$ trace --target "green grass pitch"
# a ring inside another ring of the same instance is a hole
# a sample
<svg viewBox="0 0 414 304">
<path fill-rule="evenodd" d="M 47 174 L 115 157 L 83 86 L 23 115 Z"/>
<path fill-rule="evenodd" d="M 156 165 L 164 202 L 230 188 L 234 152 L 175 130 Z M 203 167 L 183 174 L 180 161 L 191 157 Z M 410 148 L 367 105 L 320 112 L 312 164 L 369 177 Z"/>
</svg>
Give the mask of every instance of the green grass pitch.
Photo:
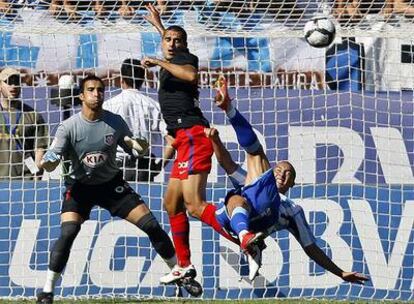
<svg viewBox="0 0 414 304">
<path fill-rule="evenodd" d="M 306 299 L 290 300 L 281 299 L 265 300 L 216 300 L 192 300 L 188 299 L 178 300 L 166 300 L 168 299 L 161 300 L 139 299 L 128 300 L 122 299 L 95 299 L 91 300 L 55 300 L 55 304 L 70 304 L 74 303 L 81 304 L 118 304 L 136 304 L 140 303 L 151 304 L 155 303 L 158 304 L 164 303 L 171 304 L 238 304 L 272 304 L 276 303 L 285 304 L 329 304 L 333 303 L 342 304 L 348 303 L 355 304 L 360 304 L 367 303 L 365 304 L 382 303 L 414 303 L 414 301 L 409 302 L 369 301 L 355 301 L 333 300 L 326 300 L 318 299 L 310 300 Z M 35 303 L 35 299 L 27 300 L 18 299 L 14 300 L 0 300 L 0 304 Z"/>
</svg>

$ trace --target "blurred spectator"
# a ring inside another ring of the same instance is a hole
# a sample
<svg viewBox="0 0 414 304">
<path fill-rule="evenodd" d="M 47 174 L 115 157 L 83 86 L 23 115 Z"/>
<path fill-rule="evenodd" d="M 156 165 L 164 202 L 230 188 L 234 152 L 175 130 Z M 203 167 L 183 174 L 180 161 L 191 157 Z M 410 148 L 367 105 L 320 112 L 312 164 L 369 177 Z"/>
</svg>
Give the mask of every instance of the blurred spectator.
<svg viewBox="0 0 414 304">
<path fill-rule="evenodd" d="M 121 93 L 104 102 L 103 107 L 104 109 L 120 115 L 124 118 L 133 134 L 134 138 L 145 138 L 150 144 L 153 136 L 160 133 L 160 125 L 161 121 L 160 114 L 160 110 L 158 102 L 143 94 L 139 90 L 143 83 L 145 76 L 145 71 L 141 66 L 140 61 L 136 59 L 125 59 L 121 67 Z M 133 159 L 118 146 L 117 160 L 120 167 L 124 168 L 124 178 L 128 181 L 152 181 L 156 174 L 158 174 L 161 168 L 161 162 L 155 160 L 155 155 L 147 155 L 142 158 Z"/>
<path fill-rule="evenodd" d="M 6 0 L 0 0 L 0 12 L 3 14 L 11 14 L 9 13 L 13 10 L 12 9 L 10 2 Z"/>
<path fill-rule="evenodd" d="M 270 21 L 276 19 L 284 22 L 288 19 L 297 19 L 301 16 L 303 12 L 299 11 L 296 5 L 297 0 L 286 0 L 282 1 L 274 0 L 265 1 L 257 0 L 240 1 L 224 0 L 208 0 L 205 5 L 214 4 L 216 12 L 222 12 L 233 13 L 240 23 L 242 23 L 244 28 L 257 26 L 257 22 L 264 20 Z"/>
<path fill-rule="evenodd" d="M 198 7 L 199 20 L 207 29 L 210 28 L 229 31 L 246 30 L 253 30 L 258 28 L 262 25 L 261 21 L 264 16 L 262 9 L 267 8 L 266 4 L 254 1 L 209 0 L 202 6 Z M 214 69 L 225 69 L 232 66 L 232 61 L 238 56 L 242 56 L 247 59 L 247 70 L 254 71 L 270 72 L 272 68 L 270 57 L 269 42 L 267 38 L 249 37 L 218 37 L 216 40 L 216 46 L 210 60 L 210 67 Z"/>
<path fill-rule="evenodd" d="M 15 20 L 18 15 L 18 11 L 17 11 L 22 5 L 20 2 L 12 0 L 0 0 L 0 18 L 4 18 L 10 20 Z"/>
<path fill-rule="evenodd" d="M 95 3 L 94 9 L 98 17 L 104 19 L 110 19 L 114 17 L 132 18 L 136 13 L 139 10 L 145 11 L 145 5 L 149 3 L 153 3 L 155 1 L 149 0 L 138 1 L 122 0 L 96 0 Z M 161 8 L 165 9 L 166 7 L 165 1 L 157 0 L 157 5 Z"/>
<path fill-rule="evenodd" d="M 24 6 L 31 9 L 40 10 L 49 10 L 51 4 L 51 0 L 24 0 Z"/>
<path fill-rule="evenodd" d="M 389 0 L 335 0 L 334 5 L 333 14 L 340 23 L 344 25 L 350 25 L 360 23 L 363 19 L 369 15 L 376 15 L 381 14 L 385 16 L 389 14 L 391 6 Z"/>
<path fill-rule="evenodd" d="M 115 13 L 125 17 L 133 15 L 134 11 L 133 7 L 129 5 L 130 1 L 121 0 L 117 1 L 109 0 L 96 0 L 95 2 L 94 9 L 97 16 L 98 17 L 104 19 L 111 19 Z"/>
<path fill-rule="evenodd" d="M 49 7 L 49 11 L 59 19 L 65 20 L 78 21 L 81 17 L 81 12 L 92 11 L 94 1 L 88 0 L 52 0 Z"/>
<path fill-rule="evenodd" d="M 403 15 L 407 17 L 414 17 L 414 1 L 410 0 L 387 0 L 388 3 L 392 12 L 392 13 L 399 14 Z"/>
<path fill-rule="evenodd" d="M 37 168 L 48 144 L 48 136 L 47 127 L 41 116 L 30 107 L 22 102 L 20 98 L 21 86 L 21 78 L 20 74 L 17 70 L 10 68 L 4 68 L 0 73 L 0 87 L 1 91 L 0 104 L 0 118 L 2 127 L 0 133 L 0 179 L 32 177 L 38 172 Z"/>
<path fill-rule="evenodd" d="M 283 21 L 287 20 L 292 21 L 297 20 L 302 16 L 303 10 L 298 9 L 297 3 L 301 1 L 293 0 L 278 1 L 276 0 L 265 1 L 255 0 L 250 0 L 250 10 L 259 14 L 263 16 L 265 19 L 270 21 L 275 19 L 279 21 Z M 306 0 L 307 4 L 311 0 Z"/>
</svg>

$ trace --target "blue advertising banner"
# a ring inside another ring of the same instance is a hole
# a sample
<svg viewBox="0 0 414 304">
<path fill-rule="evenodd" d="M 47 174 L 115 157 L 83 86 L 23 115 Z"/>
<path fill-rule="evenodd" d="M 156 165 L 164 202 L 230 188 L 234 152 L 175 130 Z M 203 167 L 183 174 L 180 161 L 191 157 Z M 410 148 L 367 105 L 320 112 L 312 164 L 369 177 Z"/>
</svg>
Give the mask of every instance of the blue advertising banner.
<svg viewBox="0 0 414 304">
<path fill-rule="evenodd" d="M 204 298 L 225 299 L 275 297 L 311 297 L 395 299 L 407 300 L 413 298 L 413 245 L 414 197 L 413 186 L 382 188 L 362 186 L 338 185 L 298 187 L 289 195 L 303 206 L 320 245 L 340 266 L 367 274 L 372 279 L 365 286 L 351 285 L 329 275 L 304 256 L 298 244 L 284 231 L 278 232 L 267 239 L 261 276 L 253 283 L 249 282 L 246 261 L 242 258 L 238 266 L 238 250 L 226 240 L 221 239 L 208 227 L 192 221 L 192 234 L 191 241 L 194 261 L 204 288 Z M 173 296 L 173 289 L 159 286 L 157 280 L 167 269 L 150 245 L 146 236 L 132 225 L 120 220 L 111 221 L 109 213 L 95 209 L 92 213 L 91 220 L 85 223 L 81 233 L 75 243 L 69 263 L 62 280 L 58 284 L 57 295 L 68 296 L 126 295 L 131 296 Z M 0 206 L 3 214 L 0 218 L 0 296 L 33 296 L 44 284 L 49 248 L 59 234 L 60 190 L 57 183 L 39 183 L 35 186 L 30 183 L 3 183 L 1 185 Z M 142 194 L 165 229 L 169 230 L 168 220 L 161 210 L 161 185 L 138 185 L 137 190 Z M 224 189 L 212 187 L 207 200 L 218 201 L 224 196 Z"/>
</svg>

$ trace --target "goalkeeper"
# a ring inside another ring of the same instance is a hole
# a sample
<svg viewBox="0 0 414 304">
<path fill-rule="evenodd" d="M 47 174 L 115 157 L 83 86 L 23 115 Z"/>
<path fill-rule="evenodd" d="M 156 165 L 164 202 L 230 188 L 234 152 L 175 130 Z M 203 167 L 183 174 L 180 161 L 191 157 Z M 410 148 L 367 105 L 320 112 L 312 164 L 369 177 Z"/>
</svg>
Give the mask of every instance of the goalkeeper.
<svg viewBox="0 0 414 304">
<path fill-rule="evenodd" d="M 156 251 L 164 260 L 171 269 L 176 265 L 176 259 L 174 247 L 168 235 L 161 227 L 140 196 L 122 179 L 122 173 L 116 165 L 116 153 L 118 144 L 128 153 L 142 155 L 146 153 L 148 146 L 145 141 L 131 139 L 132 134 L 122 117 L 111 112 L 103 110 L 102 106 L 104 99 L 104 85 L 102 80 L 95 76 L 87 76 L 80 84 L 80 99 L 82 103 L 81 112 L 64 121 L 58 128 L 53 142 L 41 162 L 41 167 L 50 172 L 58 166 L 60 159 L 69 160 L 71 164 L 69 172 L 65 176 L 66 189 L 64 196 L 61 213 L 61 234 L 51 250 L 46 282 L 42 291 L 37 298 L 37 303 L 53 303 L 53 293 L 56 282 L 67 263 L 72 245 L 81 228 L 82 223 L 88 219 L 92 208 L 97 205 L 109 211 L 112 216 L 118 216 L 130 222 L 146 233 Z M 201 294 L 201 286 L 193 279 L 184 278 L 178 282 L 190 293 L 197 296 Z"/>
<path fill-rule="evenodd" d="M 292 164 L 287 161 L 279 161 L 272 169 L 260 143 L 250 124 L 231 103 L 227 90 L 226 80 L 222 77 L 217 83 L 218 93 L 215 99 L 216 104 L 225 112 L 236 133 L 239 143 L 247 153 L 247 172 L 234 162 L 218 136 L 217 129 L 205 129 L 206 135 L 212 139 L 214 151 L 219 162 L 229 176 L 236 189 L 228 193 L 225 199 L 225 203 L 216 210 L 216 217 L 222 226 L 239 237 L 243 246 L 244 239 L 253 239 L 257 242 L 251 242 L 247 249 L 255 259 L 249 259 L 249 278 L 253 281 L 261 265 L 261 249 L 257 241 L 264 238 L 275 231 L 285 229 L 292 233 L 301 245 L 307 255 L 322 267 L 348 282 L 363 284 L 368 278 L 356 272 L 345 272 L 332 261 L 316 244 L 315 238 L 309 227 L 301 207 L 284 195 L 295 183 L 296 172 Z"/>
</svg>

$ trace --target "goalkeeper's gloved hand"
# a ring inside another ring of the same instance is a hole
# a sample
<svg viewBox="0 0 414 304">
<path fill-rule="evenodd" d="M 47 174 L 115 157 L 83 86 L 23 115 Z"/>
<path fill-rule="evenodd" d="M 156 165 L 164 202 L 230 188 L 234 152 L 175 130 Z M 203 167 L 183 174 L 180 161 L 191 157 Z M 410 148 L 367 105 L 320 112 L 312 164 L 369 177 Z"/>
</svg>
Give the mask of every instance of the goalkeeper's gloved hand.
<svg viewBox="0 0 414 304">
<path fill-rule="evenodd" d="M 52 151 L 47 151 L 42 158 L 41 163 L 40 162 L 41 167 L 45 169 L 47 172 L 51 172 L 52 171 L 57 167 L 59 163 L 61 158 L 60 155 L 59 155 Z"/>
<path fill-rule="evenodd" d="M 163 163 L 162 159 L 155 159 L 151 158 L 150 161 L 150 172 L 151 180 L 161 173 L 163 165 Z"/>
<path fill-rule="evenodd" d="M 146 139 L 137 138 L 133 139 L 128 136 L 124 136 L 124 141 L 126 144 L 132 151 L 135 157 L 141 157 L 147 155 L 149 147 L 149 145 Z"/>
</svg>

